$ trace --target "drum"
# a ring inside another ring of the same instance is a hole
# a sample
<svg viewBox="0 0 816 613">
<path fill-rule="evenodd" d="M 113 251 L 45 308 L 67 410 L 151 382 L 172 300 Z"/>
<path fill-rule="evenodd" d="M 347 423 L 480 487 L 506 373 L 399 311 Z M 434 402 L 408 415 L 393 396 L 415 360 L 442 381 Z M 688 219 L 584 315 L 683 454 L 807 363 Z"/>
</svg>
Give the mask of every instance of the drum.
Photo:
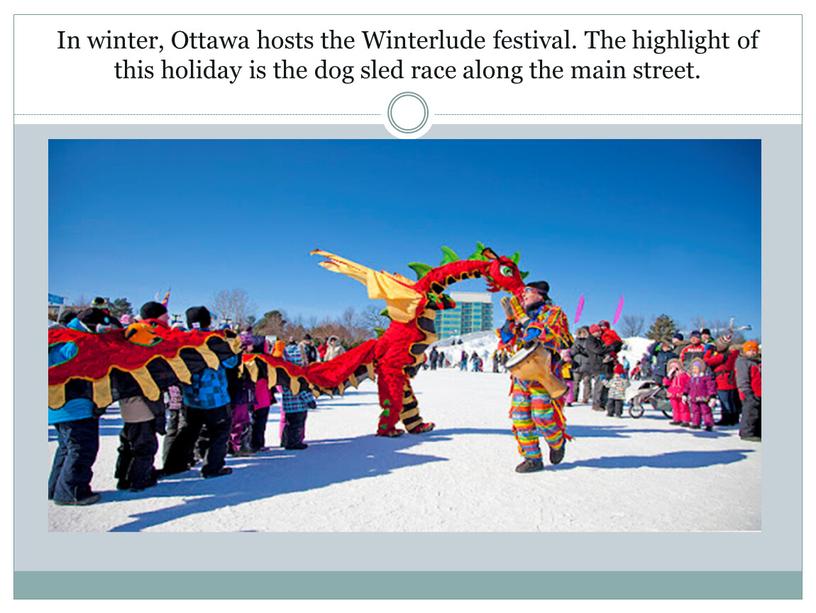
<svg viewBox="0 0 816 613">
<path fill-rule="evenodd" d="M 553 374 L 551 362 L 552 358 L 552 352 L 536 342 L 532 347 L 520 350 L 509 358 L 506 365 L 513 376 L 519 379 L 529 381 L 536 381 L 542 385 L 553 399 L 563 396 L 567 391 L 567 386 Z"/>
</svg>

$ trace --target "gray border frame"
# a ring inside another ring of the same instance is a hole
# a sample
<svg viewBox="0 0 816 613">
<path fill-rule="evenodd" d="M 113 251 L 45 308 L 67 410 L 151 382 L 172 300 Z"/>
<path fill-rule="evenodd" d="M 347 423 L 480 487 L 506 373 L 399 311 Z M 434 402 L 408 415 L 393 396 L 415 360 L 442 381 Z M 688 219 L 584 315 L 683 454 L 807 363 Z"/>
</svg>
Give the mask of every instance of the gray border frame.
<svg viewBox="0 0 816 613">
<path fill-rule="evenodd" d="M 576 597 L 689 596 L 672 589 L 673 582 L 689 585 L 677 572 L 702 582 L 694 597 L 800 597 L 802 560 L 802 437 L 789 437 L 789 423 L 802 423 L 801 371 L 793 373 L 785 366 L 801 356 L 801 340 L 785 334 L 790 322 L 802 322 L 802 155 L 801 125 L 707 126 L 637 125 L 445 126 L 433 126 L 424 138 L 625 138 L 762 138 L 762 221 L 763 345 L 766 396 L 787 407 L 784 415 L 773 411 L 766 416 L 763 466 L 762 531 L 734 533 L 588 533 L 501 534 L 423 533 L 161 534 L 55 533 L 47 532 L 47 505 L 42 489 L 50 458 L 42 452 L 45 414 L 30 407 L 46 406 L 46 372 L 15 368 L 15 589 L 19 597 L 122 597 L 134 572 L 149 568 L 171 579 L 165 584 L 151 573 L 138 573 L 155 582 L 151 597 L 207 594 L 211 597 L 413 597 L 398 587 L 414 576 L 431 586 L 427 597 Z M 47 142 L 54 138 L 253 138 L 391 138 L 383 126 L 103 126 L 17 125 L 15 131 L 15 326 L 27 331 L 23 344 L 15 334 L 14 362 L 45 364 L 46 334 L 39 309 L 31 309 L 47 291 Z M 204 563 L 206 550 L 229 550 L 249 537 L 253 543 L 245 559 L 230 562 L 236 578 L 254 572 L 265 578 L 241 593 L 226 592 L 223 581 L 218 594 L 209 594 L 207 577 L 216 567 Z M 559 556 L 519 561 L 515 553 L 521 546 L 559 552 Z M 559 588 L 543 590 L 535 584 L 552 585 L 557 562 Z M 110 552 L 128 548 L 130 559 L 110 558 Z M 43 552 L 71 550 L 70 561 Z M 282 561 L 269 554 L 277 550 L 294 552 Z M 518 576 L 529 577 L 528 588 L 519 589 Z M 314 580 L 316 571 L 326 580 L 318 588 Z M 606 567 L 635 572 L 603 573 Z M 59 562 L 70 563 L 71 575 L 64 572 Z M 108 591 L 103 585 L 120 586 L 120 591 Z M 658 572 L 642 577 L 645 570 Z"/>
</svg>

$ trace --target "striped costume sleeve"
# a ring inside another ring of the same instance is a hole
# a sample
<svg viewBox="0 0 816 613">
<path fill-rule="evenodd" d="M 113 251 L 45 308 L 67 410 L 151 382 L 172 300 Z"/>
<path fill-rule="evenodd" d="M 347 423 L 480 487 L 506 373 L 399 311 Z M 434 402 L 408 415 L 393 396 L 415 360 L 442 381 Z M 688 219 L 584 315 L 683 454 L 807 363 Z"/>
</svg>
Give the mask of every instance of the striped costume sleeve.
<svg viewBox="0 0 816 613">
<path fill-rule="evenodd" d="M 550 350 L 558 351 L 572 346 L 574 340 L 569 330 L 568 319 L 559 306 L 545 306 L 540 309 L 534 321 L 530 322 L 525 332 L 524 342 L 537 341 Z"/>
</svg>

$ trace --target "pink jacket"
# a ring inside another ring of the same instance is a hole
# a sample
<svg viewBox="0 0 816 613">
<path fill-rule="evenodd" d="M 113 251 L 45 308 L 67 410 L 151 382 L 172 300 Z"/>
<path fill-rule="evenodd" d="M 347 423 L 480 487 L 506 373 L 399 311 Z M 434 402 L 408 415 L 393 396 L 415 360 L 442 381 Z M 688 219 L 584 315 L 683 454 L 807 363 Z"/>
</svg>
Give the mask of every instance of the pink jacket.
<svg viewBox="0 0 816 613">
<path fill-rule="evenodd" d="M 698 402 L 708 401 L 712 397 L 716 395 L 716 385 L 713 377 L 709 375 L 691 376 L 687 384 L 687 393 L 690 400 Z"/>
<path fill-rule="evenodd" d="M 267 379 L 260 378 L 256 381 L 255 388 L 255 395 L 254 408 L 257 409 L 268 408 L 271 404 L 271 394 L 268 385 Z"/>
<path fill-rule="evenodd" d="M 681 398 L 686 392 L 689 381 L 691 377 L 689 374 L 681 369 L 678 370 L 671 379 L 667 378 L 664 378 L 664 385 L 666 385 L 669 398 Z"/>
</svg>

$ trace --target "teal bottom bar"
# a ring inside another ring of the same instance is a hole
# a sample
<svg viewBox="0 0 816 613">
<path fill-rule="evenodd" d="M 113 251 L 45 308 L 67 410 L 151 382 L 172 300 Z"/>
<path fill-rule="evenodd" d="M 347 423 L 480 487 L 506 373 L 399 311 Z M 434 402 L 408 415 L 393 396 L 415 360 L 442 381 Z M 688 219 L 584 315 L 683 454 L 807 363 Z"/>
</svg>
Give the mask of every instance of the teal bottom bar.
<svg viewBox="0 0 816 613">
<path fill-rule="evenodd" d="M 802 572 L 640 572 L 550 571 L 522 572 L 327 572 L 248 572 L 220 571 L 62 572 L 58 571 L 36 572 L 15 572 L 15 598 L 20 599 L 386 599 L 802 599 Z"/>
</svg>

